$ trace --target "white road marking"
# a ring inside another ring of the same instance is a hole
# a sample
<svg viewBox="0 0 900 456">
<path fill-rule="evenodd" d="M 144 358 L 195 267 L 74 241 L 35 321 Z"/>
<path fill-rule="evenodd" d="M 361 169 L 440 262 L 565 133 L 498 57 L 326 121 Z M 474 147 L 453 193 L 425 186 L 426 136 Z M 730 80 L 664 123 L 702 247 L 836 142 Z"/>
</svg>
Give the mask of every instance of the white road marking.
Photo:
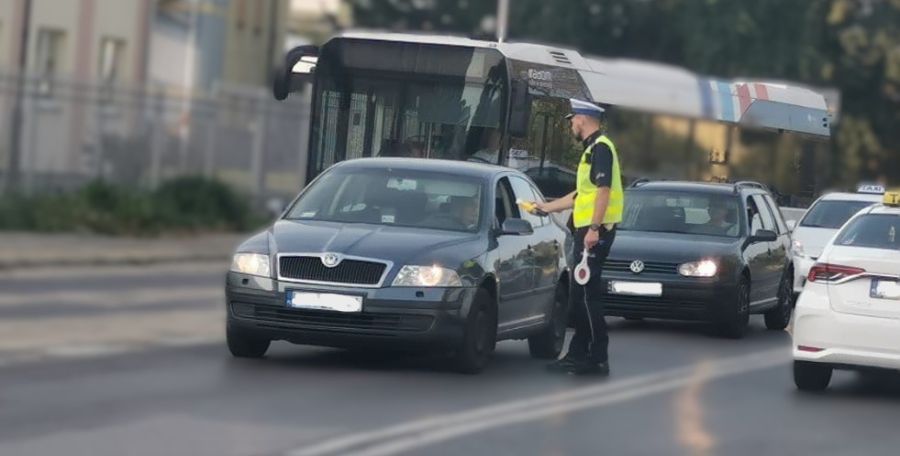
<svg viewBox="0 0 900 456">
<path fill-rule="evenodd" d="M 63 359 L 74 359 L 85 360 L 115 355 L 144 352 L 160 348 L 185 347 L 217 343 L 224 343 L 224 339 L 220 337 L 206 337 L 198 336 L 194 337 L 164 338 L 144 341 L 140 343 L 132 343 L 84 344 L 51 346 L 28 350 L 8 351 L 0 351 L 0 368 L 38 362 L 42 362 Z"/>
<path fill-rule="evenodd" d="M 208 273 L 220 273 L 224 276 L 228 269 L 228 263 L 224 261 L 213 261 L 209 262 L 186 262 L 140 265 L 129 265 L 65 266 L 6 269 L 0 269 L 0 279 L 16 278 L 27 279 L 53 279 L 77 277 L 81 278 L 98 277 L 110 278 L 121 277 L 143 277 L 157 275 L 169 276 L 179 273 L 191 274 Z"/>
<path fill-rule="evenodd" d="M 669 369 L 654 373 L 548 395 L 408 422 L 377 430 L 342 436 L 311 446 L 291 450 L 287 454 L 291 456 L 321 456 L 337 454 L 350 454 L 370 456 L 387 455 L 422 447 L 464 435 L 482 432 L 494 428 L 541 419 L 584 409 L 599 407 L 681 388 L 697 380 L 696 375 L 691 375 L 693 367 Z M 705 374 L 705 379 L 710 380 L 771 367 L 788 362 L 791 353 L 783 348 L 711 362 Z"/>
<path fill-rule="evenodd" d="M 224 300 L 224 286 L 167 287 L 159 286 L 157 287 L 137 288 L 122 290 L 76 290 L 72 291 L 62 290 L 34 293 L 6 293 L 0 294 L 0 307 L 12 307 L 50 304 L 55 307 L 63 307 L 67 305 L 87 305 L 125 307 L 152 304 L 162 302 Z"/>
<path fill-rule="evenodd" d="M 190 343 L 193 338 L 222 338 L 225 326 L 225 305 L 207 309 L 169 309 L 136 315 L 125 313 L 114 313 L 109 315 L 69 316 L 29 319 L 0 319 L 0 358 L 14 357 L 21 353 L 44 352 L 57 349 L 53 347 L 114 346 L 140 346 L 173 339 Z"/>
</svg>

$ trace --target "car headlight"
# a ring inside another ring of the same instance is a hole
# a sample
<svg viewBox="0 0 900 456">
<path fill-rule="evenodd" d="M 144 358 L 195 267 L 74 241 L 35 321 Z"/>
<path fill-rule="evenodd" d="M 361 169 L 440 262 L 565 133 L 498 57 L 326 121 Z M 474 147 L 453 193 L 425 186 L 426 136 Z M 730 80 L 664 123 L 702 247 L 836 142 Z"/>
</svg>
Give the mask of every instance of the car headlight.
<svg viewBox="0 0 900 456">
<path fill-rule="evenodd" d="M 801 256 L 805 256 L 803 248 L 803 244 L 798 240 L 794 239 L 792 243 L 792 251 L 794 255 Z"/>
<path fill-rule="evenodd" d="M 437 265 L 426 266 L 405 265 L 399 272 L 393 282 L 392 286 L 399 287 L 458 287 L 462 285 L 461 281 L 457 272 L 451 269 L 444 268 Z"/>
<path fill-rule="evenodd" d="M 230 270 L 236 272 L 253 275 L 260 276 L 270 277 L 270 263 L 268 255 L 253 253 L 238 253 L 234 255 Z"/>
<path fill-rule="evenodd" d="M 712 260 L 706 259 L 700 261 L 685 263 L 678 266 L 678 271 L 682 276 L 691 277 L 712 277 L 716 275 L 718 271 L 718 264 Z"/>
</svg>

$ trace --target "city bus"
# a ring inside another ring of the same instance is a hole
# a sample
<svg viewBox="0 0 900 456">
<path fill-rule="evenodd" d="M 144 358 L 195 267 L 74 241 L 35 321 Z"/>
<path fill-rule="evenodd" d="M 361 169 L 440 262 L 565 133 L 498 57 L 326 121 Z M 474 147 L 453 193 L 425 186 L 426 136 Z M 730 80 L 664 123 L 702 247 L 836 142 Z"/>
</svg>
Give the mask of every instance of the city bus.
<svg viewBox="0 0 900 456">
<path fill-rule="evenodd" d="M 725 80 L 700 76 L 680 68 L 641 61 L 583 56 L 575 50 L 539 44 L 495 42 L 445 36 L 347 31 L 320 46 L 299 46 L 286 54 L 283 70 L 276 72 L 272 93 L 280 101 L 311 83 L 312 109 L 308 151 L 307 182 L 338 161 L 355 158 L 386 156 L 438 158 L 492 163 L 524 170 L 548 197 L 559 196 L 572 190 L 581 147 L 571 138 L 565 118 L 570 97 L 590 101 L 608 108 L 611 118 L 607 123 L 618 145 L 626 173 L 672 177 L 722 179 L 722 169 L 745 168 L 744 174 L 754 174 L 753 169 L 771 172 L 773 156 L 779 148 L 804 149 L 803 143 L 829 138 L 833 113 L 821 92 L 796 85 L 761 81 Z M 741 165 L 735 156 L 741 147 L 750 151 L 756 167 Z M 779 137 L 781 133 L 794 134 L 798 139 L 787 143 L 779 139 L 760 143 L 760 134 Z"/>
</svg>

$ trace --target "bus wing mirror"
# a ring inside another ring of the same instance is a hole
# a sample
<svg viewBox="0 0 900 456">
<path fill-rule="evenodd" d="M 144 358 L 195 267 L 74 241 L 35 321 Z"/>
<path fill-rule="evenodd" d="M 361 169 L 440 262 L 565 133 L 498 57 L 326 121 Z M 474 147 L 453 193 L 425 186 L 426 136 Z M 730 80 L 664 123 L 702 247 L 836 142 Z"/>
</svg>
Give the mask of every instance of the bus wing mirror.
<svg viewBox="0 0 900 456">
<path fill-rule="evenodd" d="M 293 92 L 299 91 L 305 83 L 311 82 L 319 54 L 319 50 L 317 46 L 308 45 L 310 46 L 299 46 L 292 49 L 285 56 L 284 64 L 275 68 L 273 79 L 273 94 L 276 100 L 284 100 Z"/>
<path fill-rule="evenodd" d="M 525 81 L 517 80 L 513 80 L 511 84 L 510 97 L 511 95 L 510 112 L 508 132 L 512 137 L 523 138 L 528 136 L 528 131 L 532 101 L 531 95 L 529 91 L 528 85 Z"/>
</svg>

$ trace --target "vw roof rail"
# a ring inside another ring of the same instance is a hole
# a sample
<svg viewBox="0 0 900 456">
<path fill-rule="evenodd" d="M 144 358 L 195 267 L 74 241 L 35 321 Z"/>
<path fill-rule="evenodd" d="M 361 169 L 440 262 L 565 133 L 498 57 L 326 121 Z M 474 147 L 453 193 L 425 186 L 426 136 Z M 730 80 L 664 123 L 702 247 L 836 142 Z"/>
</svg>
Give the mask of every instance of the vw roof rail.
<svg viewBox="0 0 900 456">
<path fill-rule="evenodd" d="M 651 179 L 649 178 L 643 177 L 645 178 L 639 178 L 632 182 L 628 187 L 629 188 L 636 188 L 642 185 L 651 181 Z"/>
<path fill-rule="evenodd" d="M 735 188 L 737 189 L 741 187 L 749 187 L 762 189 L 765 190 L 769 190 L 764 184 L 754 181 L 745 180 L 743 181 L 738 181 L 734 183 Z"/>
</svg>

